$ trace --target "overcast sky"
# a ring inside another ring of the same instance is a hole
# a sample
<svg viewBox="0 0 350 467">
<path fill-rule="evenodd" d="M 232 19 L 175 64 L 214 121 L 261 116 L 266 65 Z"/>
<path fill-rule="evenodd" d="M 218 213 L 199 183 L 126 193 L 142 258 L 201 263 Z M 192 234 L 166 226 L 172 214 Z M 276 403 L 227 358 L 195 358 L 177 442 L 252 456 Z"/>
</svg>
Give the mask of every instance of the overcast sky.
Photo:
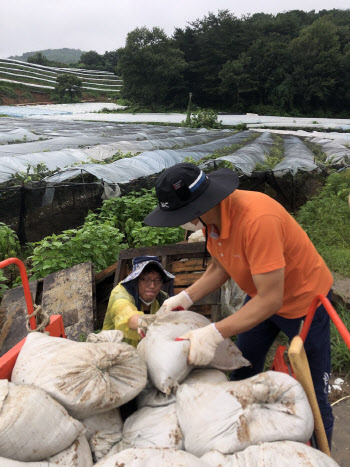
<svg viewBox="0 0 350 467">
<path fill-rule="evenodd" d="M 0 57 L 7 57 L 11 55 L 20 55 L 25 52 L 66 47 L 80 49 L 84 51 L 93 50 L 102 53 L 124 46 L 127 33 L 138 27 L 145 26 L 149 28 L 156 26 L 163 28 L 168 35 L 172 35 L 175 27 L 185 28 L 187 22 L 202 18 L 210 12 L 217 13 L 219 9 L 227 9 L 238 17 L 245 14 L 260 12 L 275 14 L 280 12 L 298 9 L 306 11 L 336 8 L 341 9 L 350 8 L 350 0 L 267 0 L 263 2 L 256 0 L 236 1 L 220 0 L 32 0 L 0 0 Z"/>
</svg>

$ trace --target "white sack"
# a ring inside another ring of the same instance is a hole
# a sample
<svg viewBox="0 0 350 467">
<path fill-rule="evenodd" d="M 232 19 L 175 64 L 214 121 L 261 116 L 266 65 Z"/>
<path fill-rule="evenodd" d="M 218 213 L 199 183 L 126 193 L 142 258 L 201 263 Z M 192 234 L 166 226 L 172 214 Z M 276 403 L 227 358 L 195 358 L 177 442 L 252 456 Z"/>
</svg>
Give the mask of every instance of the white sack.
<svg viewBox="0 0 350 467">
<path fill-rule="evenodd" d="M 72 467 L 91 467 L 93 464 L 92 456 L 88 442 L 85 436 L 81 435 L 70 447 L 59 453 L 54 456 L 47 459 L 49 465 L 62 465 Z"/>
<path fill-rule="evenodd" d="M 63 451 L 73 443 L 84 430 L 84 426 L 78 421 L 73 419 L 61 405 L 42 390 L 31 386 L 18 386 L 5 380 L 0 380 L 0 456 L 11 459 L 22 461 L 39 461 Z"/>
<path fill-rule="evenodd" d="M 128 344 L 117 342 L 100 342 L 96 343 L 76 342 L 61 338 L 52 337 L 39 333 L 31 333 L 27 337 L 18 357 L 12 375 L 12 381 L 18 384 L 30 384 L 42 388 L 63 405 L 74 417 L 81 419 L 119 407 L 135 397 L 143 388 L 146 384 L 147 374 L 146 366 L 134 348 Z"/>
<path fill-rule="evenodd" d="M 123 422 L 121 417 L 119 408 L 117 408 L 112 410 L 86 418 L 80 421 L 82 422 L 86 429 L 85 435 L 88 441 L 90 440 L 93 435 L 97 432 L 103 431 L 116 432 L 122 432 L 123 428 Z"/>
<path fill-rule="evenodd" d="M 311 437 L 313 430 L 313 416 L 305 393 L 301 385 L 294 379 L 288 375 L 278 372 L 269 371 L 241 381 L 221 383 L 205 383 L 189 385 L 180 385 L 176 395 L 176 405 L 178 418 L 185 442 L 185 450 L 195 455 L 200 456 L 212 449 L 216 449 L 222 453 L 227 454 L 242 450 L 250 445 L 268 441 L 288 440 L 307 442 Z"/>
<path fill-rule="evenodd" d="M 229 455 L 224 455 L 218 451 L 210 451 L 200 458 L 212 467 L 244 467 L 248 466 L 261 467 L 337 467 L 338 465 L 333 459 L 320 451 L 304 444 L 292 441 L 278 441 L 276 442 L 259 444 L 251 446 L 242 451 Z"/>
<path fill-rule="evenodd" d="M 94 343 L 105 342 L 112 342 L 117 343 L 122 342 L 123 338 L 123 332 L 119 330 L 104 330 L 106 331 L 102 331 L 97 334 L 93 333 L 90 333 L 87 337 L 86 342 Z"/>
<path fill-rule="evenodd" d="M 123 439 L 108 453 L 107 458 L 120 451 L 131 448 L 154 448 L 183 449 L 183 438 L 177 417 L 175 403 L 167 406 L 153 408 L 149 407 L 145 407 L 135 412 L 125 420 L 123 431 Z"/>
<path fill-rule="evenodd" d="M 146 406 L 151 407 L 157 407 L 166 406 L 175 403 L 176 399 L 176 395 L 173 391 L 168 395 L 161 392 L 150 383 L 148 382 L 146 386 L 137 397 L 137 405 L 138 409 Z M 196 369 L 192 371 L 182 383 L 183 384 L 192 384 L 200 382 L 224 382 L 228 380 L 224 372 L 214 369 L 206 369 Z"/>
<path fill-rule="evenodd" d="M 176 398 L 174 393 L 172 392 L 168 395 L 160 391 L 156 388 L 149 382 L 148 382 L 146 386 L 137 397 L 136 400 L 137 404 L 137 408 L 140 409 L 144 407 L 160 407 L 167 406 L 171 404 L 175 403 Z"/>
<path fill-rule="evenodd" d="M 225 373 L 223 371 L 215 369 L 199 369 L 199 368 L 192 371 L 189 375 L 182 383 L 183 384 L 207 383 L 227 382 L 228 380 Z"/>
<path fill-rule="evenodd" d="M 149 328 L 145 338 L 141 340 L 137 349 L 146 362 L 149 376 L 152 383 L 157 389 L 166 394 L 170 394 L 171 390 L 176 388 L 180 382 L 184 380 L 194 367 L 187 364 L 187 360 L 190 344 L 188 340 L 180 341 L 175 341 L 176 338 L 191 330 L 200 328 L 210 324 L 209 320 L 203 316 L 197 313 L 189 311 L 177 311 L 179 312 L 163 313 L 157 315 L 156 319 Z M 249 365 L 249 363 L 230 339 L 226 339 L 218 346 L 213 361 L 207 366 L 223 370 L 231 370 Z"/>
<path fill-rule="evenodd" d="M 108 453 L 113 446 L 122 438 L 123 422 L 120 414 L 119 407 L 110 411 L 95 415 L 92 416 L 83 420 L 82 421 L 86 429 L 85 435 L 88 441 L 95 460 L 99 460 Z"/>
<path fill-rule="evenodd" d="M 181 450 L 165 449 L 155 449 L 128 449 L 116 454 L 109 458 L 103 459 L 94 466 L 97 467 L 119 467 L 123 466 L 128 467 L 204 467 L 209 467 L 208 464 L 187 452 Z"/>
<path fill-rule="evenodd" d="M 21 462 L 3 458 L 0 457 L 0 466 L 3 467 L 92 467 L 93 463 L 89 445 L 84 435 L 81 435 L 73 444 L 63 451 L 54 456 L 51 457 L 40 462 Z"/>
</svg>

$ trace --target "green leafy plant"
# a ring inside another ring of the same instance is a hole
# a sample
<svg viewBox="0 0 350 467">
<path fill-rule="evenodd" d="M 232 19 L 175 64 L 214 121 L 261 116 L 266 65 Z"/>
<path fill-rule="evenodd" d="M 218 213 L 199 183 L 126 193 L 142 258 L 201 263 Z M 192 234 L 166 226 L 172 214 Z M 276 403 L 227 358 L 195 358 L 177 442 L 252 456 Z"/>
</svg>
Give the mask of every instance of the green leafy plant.
<svg viewBox="0 0 350 467">
<path fill-rule="evenodd" d="M 126 224 L 127 236 L 129 240 L 129 245 L 132 247 L 151 246 L 177 243 L 184 240 L 184 231 L 181 227 L 171 228 L 158 228 L 146 226 L 140 221 L 135 222 L 131 219 L 129 219 Z"/>
<path fill-rule="evenodd" d="M 0 261 L 8 258 L 17 256 L 17 255 L 20 250 L 20 246 L 18 238 L 16 233 L 9 227 L 5 223 L 0 222 Z"/>
<path fill-rule="evenodd" d="M 3 295 L 5 292 L 9 287 L 5 282 L 8 282 L 8 279 L 6 278 L 2 269 L 0 269 L 0 300 L 3 296 Z"/>
<path fill-rule="evenodd" d="M 187 116 L 186 120 L 181 123 L 180 125 L 195 128 L 211 128 L 218 129 L 223 127 L 222 121 L 218 121 L 218 115 L 215 111 L 210 109 L 206 110 L 199 109 L 197 112 Z"/>
<path fill-rule="evenodd" d="M 27 164 L 27 168 L 25 172 L 21 171 L 11 175 L 10 182 L 14 183 L 14 182 L 18 183 L 19 182 L 28 183 L 41 180 L 48 176 L 53 175 L 58 169 L 52 171 L 48 169 L 48 168 L 44 162 L 40 162 L 35 166 L 30 165 L 32 164 Z"/>
<path fill-rule="evenodd" d="M 120 230 L 105 223 L 95 224 L 89 221 L 83 225 L 81 229 L 75 229 L 64 231 L 63 234 L 46 237 L 41 241 L 35 243 L 35 248 L 31 257 L 33 266 L 32 270 L 34 278 L 38 278 L 43 277 L 58 270 L 70 267 L 83 262 L 90 261 L 94 263 L 97 273 L 117 261 L 120 249 L 128 247 L 123 243 L 124 235 Z"/>
</svg>

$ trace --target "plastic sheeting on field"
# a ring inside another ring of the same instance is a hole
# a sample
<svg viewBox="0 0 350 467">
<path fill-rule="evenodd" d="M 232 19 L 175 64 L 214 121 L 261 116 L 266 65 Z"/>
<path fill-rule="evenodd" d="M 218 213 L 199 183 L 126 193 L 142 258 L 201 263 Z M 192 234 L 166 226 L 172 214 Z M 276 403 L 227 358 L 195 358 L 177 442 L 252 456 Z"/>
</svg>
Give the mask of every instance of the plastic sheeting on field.
<svg viewBox="0 0 350 467">
<path fill-rule="evenodd" d="M 331 162 L 333 165 L 340 166 L 349 166 L 350 162 L 350 150 L 349 141 L 344 140 L 342 141 L 324 138 L 315 137 L 309 141 L 321 145 L 322 149 L 327 156 L 327 162 Z"/>
<path fill-rule="evenodd" d="M 294 136 L 289 136 L 285 138 L 284 145 L 285 151 L 283 160 L 275 166 L 274 171 L 277 172 L 284 172 L 288 171 L 295 175 L 299 169 L 306 171 L 310 171 L 315 170 L 318 168 L 314 161 L 314 155 L 300 139 Z"/>
<path fill-rule="evenodd" d="M 118 151 L 135 153 L 147 151 L 149 160 L 134 161 L 130 158 L 125 160 L 120 166 L 127 167 L 123 171 L 125 177 L 133 179 L 146 174 L 152 174 L 163 169 L 163 164 L 159 166 L 160 160 L 155 150 L 162 150 L 166 152 L 172 149 L 162 149 L 185 146 L 186 154 L 177 158 L 170 157 L 170 160 L 180 161 L 184 157 L 192 154 L 187 147 L 198 148 L 198 157 L 209 153 L 216 148 L 226 145 L 227 137 L 232 132 L 214 130 L 210 131 L 179 128 L 158 127 L 141 125 L 116 125 L 96 124 L 88 122 L 80 123 L 71 122 L 65 123 L 57 122 L 57 127 L 52 133 L 52 123 L 45 121 L 37 127 L 33 125 L 42 137 L 46 137 L 45 141 L 40 141 L 0 146 L 0 182 L 4 182 L 17 172 L 27 170 L 28 164 L 35 166 L 42 161 L 51 170 L 61 169 L 94 159 L 103 160 L 114 155 Z M 86 164 L 77 167 L 76 173 L 80 174 L 82 170 L 88 171 L 97 177 L 114 182 L 105 174 L 111 171 L 108 165 L 103 167 L 99 164 Z M 4 119 L 0 119 L 0 132 L 4 125 Z M 204 149 L 207 142 L 211 142 L 211 148 Z M 15 122 L 29 123 L 18 120 Z M 236 135 L 236 139 L 242 137 Z"/>
<path fill-rule="evenodd" d="M 40 136 L 37 135 L 25 129 L 18 128 L 7 132 L 0 132 L 0 145 L 10 143 L 12 143 L 16 141 L 23 141 L 21 142 L 29 141 L 36 141 L 40 139 Z"/>
<path fill-rule="evenodd" d="M 181 149 L 163 149 L 144 152 L 140 155 L 119 160 L 110 164 L 103 165 L 99 164 L 86 164 L 72 168 L 68 168 L 46 179 L 47 181 L 57 183 L 78 176 L 83 170 L 108 183 L 126 183 L 137 178 L 152 175 L 161 171 L 177 163 L 181 162 L 187 157 L 191 157 L 195 160 L 199 160 L 205 156 L 211 154 L 217 149 L 237 143 L 246 138 L 249 133 L 248 130 L 231 136 L 206 143 Z"/>
<path fill-rule="evenodd" d="M 251 175 L 257 163 L 263 164 L 265 162 L 265 158 L 269 153 L 274 141 L 270 133 L 265 132 L 251 143 L 239 149 L 233 154 L 217 158 L 216 160 L 224 160 L 232 163 L 237 168 L 247 175 Z"/>
</svg>

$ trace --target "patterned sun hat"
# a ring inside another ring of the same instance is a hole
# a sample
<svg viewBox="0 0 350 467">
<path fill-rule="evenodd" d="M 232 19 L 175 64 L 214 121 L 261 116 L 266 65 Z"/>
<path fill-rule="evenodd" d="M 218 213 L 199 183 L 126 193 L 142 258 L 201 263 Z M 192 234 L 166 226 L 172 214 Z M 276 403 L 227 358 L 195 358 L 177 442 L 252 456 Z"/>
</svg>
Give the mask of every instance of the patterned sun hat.
<svg viewBox="0 0 350 467">
<path fill-rule="evenodd" d="M 164 269 L 158 257 L 156 256 L 141 256 L 133 258 L 132 263 L 132 267 L 133 265 L 132 272 L 120 283 L 123 284 L 129 282 L 138 278 L 146 266 L 150 264 L 155 264 L 159 269 L 162 274 L 164 282 L 167 282 L 175 278 L 175 276 Z"/>
</svg>

